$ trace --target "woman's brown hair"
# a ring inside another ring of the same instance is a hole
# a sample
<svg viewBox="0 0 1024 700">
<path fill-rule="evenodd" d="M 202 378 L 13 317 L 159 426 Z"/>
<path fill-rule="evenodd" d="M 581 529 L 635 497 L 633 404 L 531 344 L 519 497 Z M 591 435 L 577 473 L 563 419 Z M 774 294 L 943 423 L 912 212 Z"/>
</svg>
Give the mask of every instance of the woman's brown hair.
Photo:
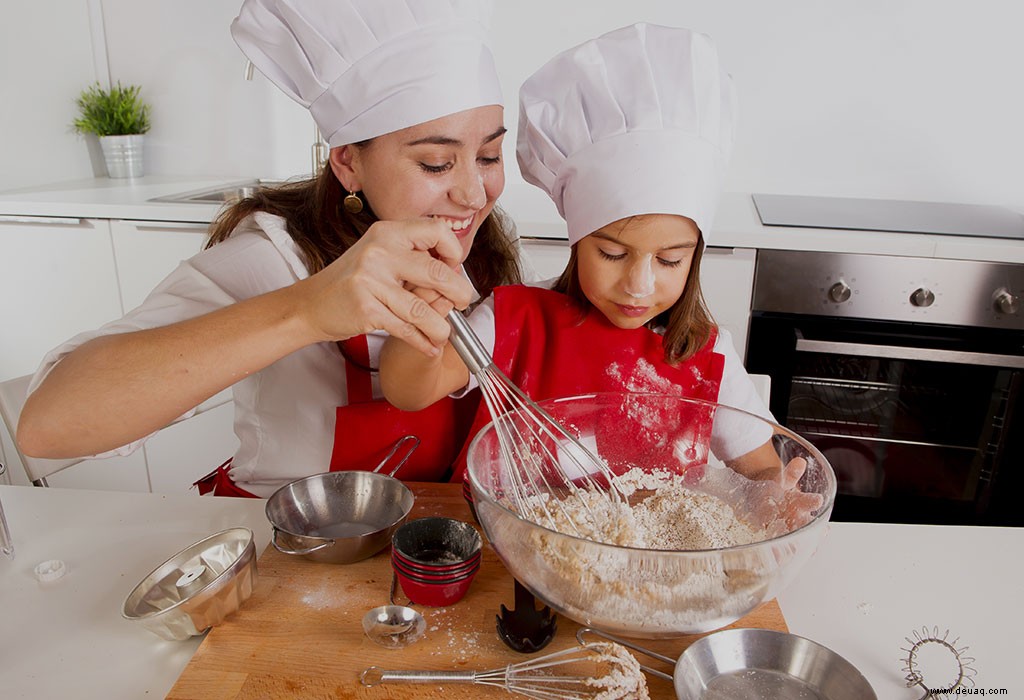
<svg viewBox="0 0 1024 700">
<path fill-rule="evenodd" d="M 647 328 L 665 327 L 663 342 L 665 352 L 664 359 L 669 365 L 675 365 L 688 359 L 707 344 L 716 325 L 713 320 L 704 300 L 699 283 L 699 271 L 703 250 L 703 243 L 699 239 L 691 261 L 684 291 L 674 305 L 648 322 Z M 584 312 L 592 306 L 583 292 L 579 282 L 577 248 L 573 245 L 568 264 L 554 286 L 554 290 L 565 294 L 577 303 Z"/>
</svg>

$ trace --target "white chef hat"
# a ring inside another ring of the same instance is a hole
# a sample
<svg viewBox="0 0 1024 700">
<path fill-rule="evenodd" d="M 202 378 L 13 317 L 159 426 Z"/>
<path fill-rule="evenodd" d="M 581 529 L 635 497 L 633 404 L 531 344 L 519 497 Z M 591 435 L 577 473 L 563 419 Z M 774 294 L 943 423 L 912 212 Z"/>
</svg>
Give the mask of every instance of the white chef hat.
<svg viewBox="0 0 1024 700">
<path fill-rule="evenodd" d="M 517 156 L 524 179 L 542 188 L 553 200 L 567 224 L 570 243 L 574 243 L 607 224 L 634 215 L 658 213 L 683 215 L 694 220 L 707 241 L 734 138 L 735 95 L 731 79 L 721 68 L 712 38 L 686 29 L 638 23 L 608 33 L 559 54 L 526 80 L 521 88 Z"/>
<path fill-rule="evenodd" d="M 307 107 L 331 148 L 357 142 L 468 109 L 502 103 L 501 91 L 492 55 L 484 40 L 488 0 L 245 0 L 231 27 L 232 37 L 255 67 L 294 100 Z"/>
</svg>

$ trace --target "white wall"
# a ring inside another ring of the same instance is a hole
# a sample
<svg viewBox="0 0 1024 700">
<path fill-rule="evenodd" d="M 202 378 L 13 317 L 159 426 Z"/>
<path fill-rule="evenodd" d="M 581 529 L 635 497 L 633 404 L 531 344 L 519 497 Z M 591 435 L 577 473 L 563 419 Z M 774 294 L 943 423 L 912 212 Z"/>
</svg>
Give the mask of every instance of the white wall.
<svg viewBox="0 0 1024 700">
<path fill-rule="evenodd" d="M 524 78 L 557 51 L 630 22 L 645 21 L 694 27 L 716 37 L 724 61 L 736 80 L 740 103 L 740 130 L 727 190 L 969 202 L 1024 208 L 1024 41 L 1020 40 L 1024 6 L 1012 0 L 862 0 L 856 3 L 828 3 L 817 0 L 600 0 L 494 0 L 493 45 L 505 89 L 507 126 L 515 133 L 517 88 Z M 242 78 L 244 59 L 227 32 L 240 0 L 91 0 L 102 7 L 111 79 L 141 84 L 154 107 L 154 124 L 147 148 L 148 172 L 164 174 L 288 176 L 308 172 L 312 125 L 308 115 L 259 77 L 247 84 Z M 84 143 L 67 133 L 77 90 L 91 79 L 86 0 L 5 0 L 0 78 L 20 90 L 30 87 L 37 96 L 9 98 L 0 114 L 0 189 L 89 175 L 89 158 Z M 511 137 L 506 150 L 510 185 L 506 204 L 531 219 L 551 211 L 546 201 L 519 180 Z"/>
</svg>

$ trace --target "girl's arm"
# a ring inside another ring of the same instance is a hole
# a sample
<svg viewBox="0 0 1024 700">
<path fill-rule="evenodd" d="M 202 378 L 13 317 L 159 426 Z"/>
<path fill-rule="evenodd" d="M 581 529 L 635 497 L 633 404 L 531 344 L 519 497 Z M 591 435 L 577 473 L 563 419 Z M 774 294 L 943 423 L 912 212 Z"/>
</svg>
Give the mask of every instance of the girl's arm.
<svg viewBox="0 0 1024 700">
<path fill-rule="evenodd" d="M 469 372 L 451 343 L 447 343 L 437 357 L 428 357 L 397 337 L 390 337 L 385 341 L 380 358 L 380 382 L 385 398 L 397 408 L 409 411 L 421 410 L 465 386 L 469 380 Z"/>
</svg>

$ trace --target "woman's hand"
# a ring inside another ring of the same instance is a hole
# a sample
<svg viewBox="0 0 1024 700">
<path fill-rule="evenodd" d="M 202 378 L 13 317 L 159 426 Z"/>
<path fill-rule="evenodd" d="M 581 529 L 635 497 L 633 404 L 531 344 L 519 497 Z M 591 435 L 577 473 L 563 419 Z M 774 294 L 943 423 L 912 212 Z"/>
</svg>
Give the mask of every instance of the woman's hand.
<svg viewBox="0 0 1024 700">
<path fill-rule="evenodd" d="M 297 285 L 307 297 L 303 313 L 313 332 L 324 340 L 341 340 L 371 331 L 381 330 L 408 343 L 426 355 L 436 355 L 449 337 L 450 327 L 440 310 L 467 307 L 473 296 L 472 285 L 456 271 L 462 260 L 463 248 L 446 223 L 429 219 L 395 222 L 380 221 L 373 224 L 358 242 L 327 268 Z"/>
</svg>

